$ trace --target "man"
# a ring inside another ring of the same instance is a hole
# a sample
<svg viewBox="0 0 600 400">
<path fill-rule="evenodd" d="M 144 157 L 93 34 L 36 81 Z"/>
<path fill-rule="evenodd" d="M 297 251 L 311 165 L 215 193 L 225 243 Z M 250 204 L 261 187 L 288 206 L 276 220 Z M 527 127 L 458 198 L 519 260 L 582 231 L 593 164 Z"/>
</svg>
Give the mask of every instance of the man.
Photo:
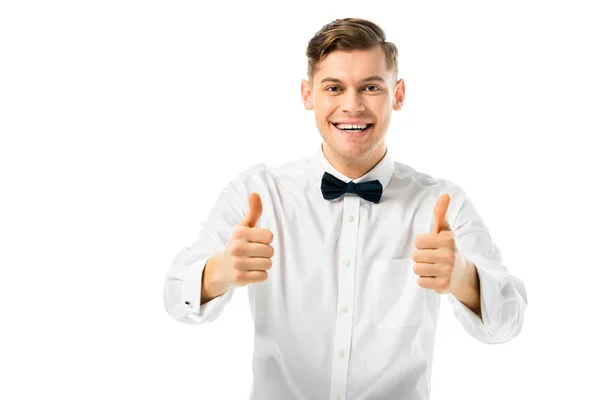
<svg viewBox="0 0 600 400">
<path fill-rule="evenodd" d="M 290 162 L 276 168 L 260 164 L 247 169 L 222 190 L 201 231 L 197 242 L 178 253 L 167 275 L 164 293 L 165 308 L 176 320 L 190 324 L 208 323 L 218 318 L 238 287 L 247 285 L 255 334 L 251 399 L 305 399 L 355 400 L 428 399 L 434 342 L 441 297 L 445 295 L 466 332 L 484 343 L 503 343 L 520 333 L 527 301 L 524 284 L 507 271 L 483 221 L 464 191 L 457 185 L 445 179 L 435 179 L 394 160 L 384 141 L 393 110 L 401 110 L 406 84 L 397 78 L 397 50 L 377 25 L 367 20 L 348 18 L 326 24 L 308 44 L 308 81 L 303 80 L 301 90 L 305 108 L 314 111 L 316 124 L 323 141 L 315 156 Z"/>
</svg>

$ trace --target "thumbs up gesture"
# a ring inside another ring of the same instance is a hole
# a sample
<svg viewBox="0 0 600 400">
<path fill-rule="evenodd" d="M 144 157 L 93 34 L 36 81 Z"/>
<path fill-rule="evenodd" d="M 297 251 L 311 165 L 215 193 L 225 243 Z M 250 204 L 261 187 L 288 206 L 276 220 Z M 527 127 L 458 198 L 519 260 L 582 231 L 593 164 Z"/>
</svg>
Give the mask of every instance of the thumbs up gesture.
<svg viewBox="0 0 600 400">
<path fill-rule="evenodd" d="M 451 197 L 447 194 L 441 194 L 434 208 L 434 221 L 431 233 L 419 235 L 415 241 L 416 250 L 413 254 L 412 258 L 415 262 L 413 270 L 419 276 L 417 284 L 424 288 L 434 289 L 438 294 L 453 293 L 457 287 L 469 265 L 470 261 L 461 255 L 456 246 L 455 239 L 446 216 Z"/>
<path fill-rule="evenodd" d="M 274 254 L 274 249 L 270 244 L 273 240 L 273 234 L 270 230 L 256 227 L 258 221 L 262 214 L 262 202 L 259 193 L 251 193 L 249 197 L 249 210 L 239 223 L 234 226 L 225 248 L 220 255 L 219 270 L 217 274 L 221 277 L 220 281 L 225 282 L 227 286 L 232 285 L 241 286 L 266 280 L 268 276 L 267 272 L 272 266 L 271 258 Z"/>
</svg>

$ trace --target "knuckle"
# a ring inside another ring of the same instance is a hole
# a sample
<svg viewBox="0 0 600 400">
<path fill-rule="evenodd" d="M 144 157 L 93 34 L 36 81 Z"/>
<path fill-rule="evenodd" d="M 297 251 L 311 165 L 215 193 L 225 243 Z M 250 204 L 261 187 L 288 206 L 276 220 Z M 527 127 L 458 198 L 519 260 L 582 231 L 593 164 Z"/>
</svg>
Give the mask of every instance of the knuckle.
<svg viewBox="0 0 600 400">
<path fill-rule="evenodd" d="M 421 244 L 422 240 L 422 235 L 421 235 L 417 236 L 417 237 L 414 242 L 414 246 L 418 249 Z"/>
<path fill-rule="evenodd" d="M 420 268 L 419 268 L 418 264 L 414 264 L 413 267 L 413 272 L 418 275 L 419 275 Z"/>
<path fill-rule="evenodd" d="M 240 258 L 236 257 L 235 256 L 232 260 L 232 266 L 234 269 L 241 270 L 242 265 L 242 261 Z"/>
<path fill-rule="evenodd" d="M 453 264 L 455 259 L 455 255 L 454 252 L 450 251 L 451 252 L 446 253 L 444 257 L 444 261 L 445 261 L 450 264 Z"/>
<path fill-rule="evenodd" d="M 234 274 L 234 281 L 237 282 L 241 282 L 245 275 L 242 271 L 236 271 Z"/>
<path fill-rule="evenodd" d="M 438 289 L 444 291 L 445 291 L 450 288 L 450 284 L 449 280 L 442 280 L 438 285 Z"/>
<path fill-rule="evenodd" d="M 237 255 L 241 255 L 243 248 L 244 247 L 242 242 L 240 241 L 234 241 L 231 245 L 230 250 L 232 254 Z"/>
<path fill-rule="evenodd" d="M 232 230 L 232 237 L 236 238 L 240 238 L 243 236 L 245 229 L 245 227 L 241 225 L 235 225 Z"/>
</svg>

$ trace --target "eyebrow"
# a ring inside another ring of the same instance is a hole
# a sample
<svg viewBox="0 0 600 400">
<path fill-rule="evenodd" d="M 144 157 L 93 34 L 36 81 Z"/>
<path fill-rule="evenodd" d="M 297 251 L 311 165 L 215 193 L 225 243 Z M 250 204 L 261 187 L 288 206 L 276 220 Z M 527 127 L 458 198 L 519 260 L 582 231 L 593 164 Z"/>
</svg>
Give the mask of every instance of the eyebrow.
<svg viewBox="0 0 600 400">
<path fill-rule="evenodd" d="M 384 83 L 385 83 L 385 81 L 382 77 L 375 75 L 374 75 L 361 80 L 361 82 L 372 81 L 378 81 Z M 336 78 L 331 77 L 327 77 L 323 79 L 322 78 L 321 83 L 327 82 L 342 83 L 342 81 Z"/>
</svg>

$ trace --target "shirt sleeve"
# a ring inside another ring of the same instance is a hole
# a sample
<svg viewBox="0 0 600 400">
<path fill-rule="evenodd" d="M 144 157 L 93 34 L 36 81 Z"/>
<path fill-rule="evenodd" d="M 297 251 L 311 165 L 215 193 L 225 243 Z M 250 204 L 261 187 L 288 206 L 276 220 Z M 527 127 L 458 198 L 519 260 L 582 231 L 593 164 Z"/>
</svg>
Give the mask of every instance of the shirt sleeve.
<svg viewBox="0 0 600 400">
<path fill-rule="evenodd" d="M 169 315 L 178 321 L 188 324 L 199 324 L 211 322 L 220 316 L 226 304 L 230 301 L 237 286 L 231 285 L 225 293 L 201 305 L 201 278 L 208 259 L 225 248 L 233 226 L 239 222 L 248 211 L 247 201 L 249 193 L 245 178 L 252 172 L 264 165 L 258 164 L 241 174 L 226 187 L 222 189 L 207 218 L 203 221 L 199 235 L 195 242 L 179 251 L 172 262 L 165 279 L 163 294 L 164 306 Z"/>
<path fill-rule="evenodd" d="M 495 344 L 507 342 L 517 336 L 522 329 L 524 320 L 524 313 L 527 306 L 527 296 L 524 284 L 521 280 L 511 274 L 503 263 L 501 251 L 493 242 L 490 234 L 483 220 L 466 194 L 460 187 L 454 185 L 448 217 L 456 242 L 458 251 L 475 265 L 480 282 L 481 318 L 450 293 L 447 297 L 455 316 L 469 334 L 484 343 Z M 452 207 L 453 201 L 458 207 Z"/>
</svg>

